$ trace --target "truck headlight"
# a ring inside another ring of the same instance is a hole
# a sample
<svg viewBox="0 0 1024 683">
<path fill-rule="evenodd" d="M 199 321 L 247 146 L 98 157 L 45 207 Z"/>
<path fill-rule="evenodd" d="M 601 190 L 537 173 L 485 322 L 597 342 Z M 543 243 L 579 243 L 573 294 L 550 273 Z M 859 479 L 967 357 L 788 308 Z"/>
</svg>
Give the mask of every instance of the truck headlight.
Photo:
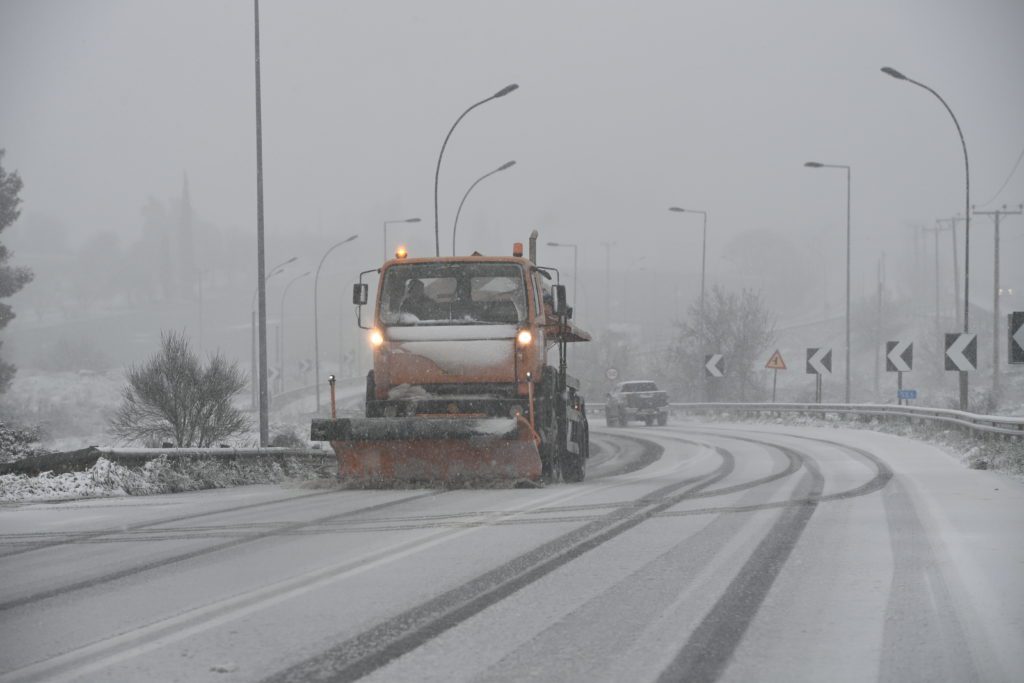
<svg viewBox="0 0 1024 683">
<path fill-rule="evenodd" d="M 376 348 L 381 346 L 384 341 L 384 337 L 381 331 L 377 329 L 373 329 L 370 333 L 369 338 L 371 345 Z"/>
<path fill-rule="evenodd" d="M 532 341 L 532 333 L 527 329 L 523 329 L 518 332 L 517 337 L 517 341 L 520 346 L 528 346 Z"/>
</svg>

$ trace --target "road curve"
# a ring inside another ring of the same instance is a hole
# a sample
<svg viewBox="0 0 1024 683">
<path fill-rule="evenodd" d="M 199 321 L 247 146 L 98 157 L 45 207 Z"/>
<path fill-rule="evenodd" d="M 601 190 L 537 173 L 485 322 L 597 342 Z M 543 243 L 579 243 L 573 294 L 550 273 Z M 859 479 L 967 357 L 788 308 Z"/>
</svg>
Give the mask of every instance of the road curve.
<svg viewBox="0 0 1024 683">
<path fill-rule="evenodd" d="M 1024 573 L 1024 485 L 994 473 L 967 470 L 937 449 L 897 437 L 850 430 L 677 423 L 654 428 L 595 429 L 586 483 L 537 489 L 352 491 L 330 488 L 262 486 L 151 497 L 0 506 L 0 681 L 210 681 L 635 680 L 666 681 L 829 680 L 1016 680 L 1024 671 Z"/>
</svg>

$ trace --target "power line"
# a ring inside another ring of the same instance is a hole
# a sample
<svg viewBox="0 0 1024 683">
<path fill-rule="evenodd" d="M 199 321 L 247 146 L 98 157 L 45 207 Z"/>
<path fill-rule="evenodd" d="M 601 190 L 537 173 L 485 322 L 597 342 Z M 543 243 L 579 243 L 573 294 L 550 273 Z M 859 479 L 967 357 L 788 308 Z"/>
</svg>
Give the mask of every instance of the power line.
<svg viewBox="0 0 1024 683">
<path fill-rule="evenodd" d="M 995 201 L 1010 182 L 1017 170 L 1024 156 L 1024 150 L 1023 148 L 1013 168 L 1000 188 L 991 199 L 984 203 L 977 205 L 978 206 L 983 207 Z"/>
</svg>

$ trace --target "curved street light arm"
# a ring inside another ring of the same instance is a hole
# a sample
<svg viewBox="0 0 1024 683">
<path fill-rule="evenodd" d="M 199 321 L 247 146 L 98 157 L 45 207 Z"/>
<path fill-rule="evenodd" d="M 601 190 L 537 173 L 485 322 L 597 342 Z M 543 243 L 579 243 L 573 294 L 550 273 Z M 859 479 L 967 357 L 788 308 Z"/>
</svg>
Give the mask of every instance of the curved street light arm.
<svg viewBox="0 0 1024 683">
<path fill-rule="evenodd" d="M 439 174 L 441 163 L 446 146 L 453 132 L 459 123 L 469 112 L 485 103 L 497 98 L 503 97 L 518 88 L 518 84 L 512 84 L 507 86 L 493 95 L 482 100 L 474 104 L 464 111 L 455 121 L 445 138 L 440 151 L 435 172 L 434 199 L 435 229 L 435 242 L 436 256 L 440 256 L 439 243 L 438 193 L 439 178 Z"/>
<path fill-rule="evenodd" d="M 319 414 L 320 402 L 319 389 L 320 385 L 319 374 L 318 331 L 318 280 L 321 268 L 328 255 L 335 249 L 340 246 L 356 239 L 359 234 L 355 234 L 346 239 L 335 244 L 328 249 L 320 260 L 315 274 L 314 283 L 314 332 L 315 380 L 317 400 L 317 411 Z"/>
<path fill-rule="evenodd" d="M 499 172 L 507 169 L 516 164 L 514 160 L 508 162 L 477 179 L 468 189 L 460 202 L 453 225 L 452 248 L 452 256 L 456 256 L 456 239 L 457 227 L 462 208 L 471 191 L 483 180 Z"/>
<path fill-rule="evenodd" d="M 952 119 L 957 130 L 962 147 L 965 167 L 965 191 L 966 195 L 965 204 L 965 277 L 964 300 L 964 333 L 968 332 L 969 294 L 969 280 L 967 274 L 967 270 L 969 262 L 970 207 L 970 182 L 968 154 L 964 136 L 960 125 L 953 111 L 939 93 L 929 86 L 906 76 L 891 67 L 883 67 L 881 71 L 899 80 L 905 80 L 926 90 L 936 97 L 942 104 Z"/>
</svg>

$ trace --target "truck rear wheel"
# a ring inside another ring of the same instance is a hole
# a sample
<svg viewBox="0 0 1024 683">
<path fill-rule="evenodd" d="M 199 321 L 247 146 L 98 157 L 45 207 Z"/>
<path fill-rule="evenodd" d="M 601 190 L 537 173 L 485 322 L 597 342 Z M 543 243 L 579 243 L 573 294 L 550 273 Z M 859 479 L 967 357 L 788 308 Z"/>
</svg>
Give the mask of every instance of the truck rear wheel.
<svg viewBox="0 0 1024 683">
<path fill-rule="evenodd" d="M 563 454 L 562 474 L 564 482 L 571 483 L 583 482 L 585 476 L 585 463 L 588 455 L 589 445 L 589 429 L 587 421 L 585 419 L 580 425 L 579 429 L 581 430 L 578 453 L 574 454 L 567 451 Z"/>
<path fill-rule="evenodd" d="M 535 423 L 537 431 L 541 438 L 540 454 L 542 470 L 541 475 L 542 481 L 549 483 L 558 481 L 561 474 L 557 415 L 556 402 L 558 398 L 555 383 L 555 372 L 553 368 L 545 367 L 545 371 L 539 384 L 537 395 L 535 400 L 537 413 Z"/>
</svg>

